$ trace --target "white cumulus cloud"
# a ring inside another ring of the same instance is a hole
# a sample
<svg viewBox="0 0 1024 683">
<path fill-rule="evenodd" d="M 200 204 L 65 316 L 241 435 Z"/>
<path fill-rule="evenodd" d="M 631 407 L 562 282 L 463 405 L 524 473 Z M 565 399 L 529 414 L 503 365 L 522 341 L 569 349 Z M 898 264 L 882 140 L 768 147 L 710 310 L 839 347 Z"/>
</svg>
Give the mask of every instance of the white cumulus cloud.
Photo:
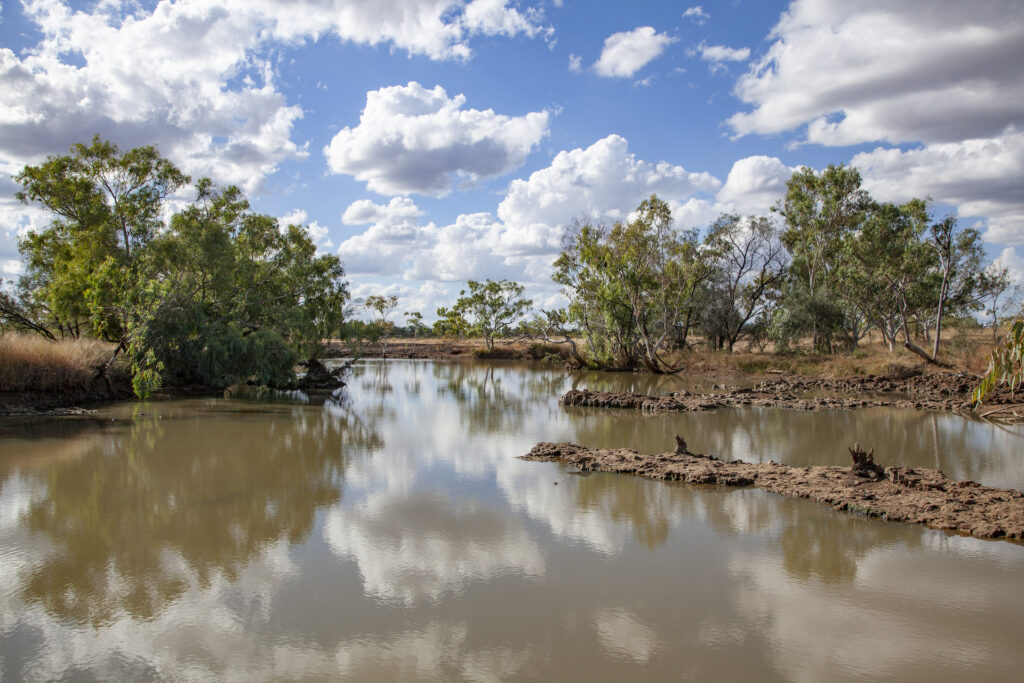
<svg viewBox="0 0 1024 683">
<path fill-rule="evenodd" d="M 967 4 L 957 0 L 869 0 L 853 3 L 842 0 L 794 0 L 771 33 L 774 41 L 767 52 L 736 85 L 735 94 L 753 108 L 730 117 L 729 122 L 737 135 L 781 133 L 808 124 L 807 140 L 829 145 L 846 145 L 873 141 L 904 142 L 943 142 L 992 136 L 1024 121 L 1024 8 L 1024 4 L 1002 0 L 981 0 Z"/>
<path fill-rule="evenodd" d="M 956 206 L 962 216 L 986 216 L 988 228 L 985 237 L 987 241 L 1000 244 L 1024 245 L 1024 133 L 1011 131 L 1002 136 L 935 144 L 904 150 L 896 148 L 880 148 L 853 156 L 851 163 L 862 171 L 866 188 L 878 199 L 893 201 L 905 201 L 910 198 L 930 196 L 939 202 Z"/>
<path fill-rule="evenodd" d="M 736 84 L 735 94 L 751 107 L 727 119 L 736 136 L 796 131 L 802 142 L 841 147 L 879 141 L 888 145 L 855 155 L 850 162 L 862 170 L 867 188 L 878 198 L 897 201 L 926 196 L 956 207 L 959 215 L 983 217 L 989 243 L 1024 245 L 1024 69 L 1024 4 L 1000 0 L 963 3 L 956 0 L 908 0 L 897 3 L 880 0 L 850 3 L 839 0 L 794 0 L 769 35 L 774 41 L 766 53 Z"/>
<path fill-rule="evenodd" d="M 643 26 L 630 31 L 615 33 L 606 38 L 600 57 L 593 67 L 597 74 L 607 77 L 630 77 L 663 52 L 665 48 L 677 40 L 669 35 L 657 33 L 653 27 Z"/>
<path fill-rule="evenodd" d="M 464 109 L 465 95 L 450 97 L 440 85 L 429 90 L 414 81 L 404 86 L 392 86 L 369 92 L 358 126 L 341 129 L 323 151 L 332 172 L 348 174 L 366 183 L 369 190 L 387 195 L 415 193 L 443 195 L 452 189 L 454 177 L 476 179 L 502 175 L 523 164 L 527 155 L 548 132 L 548 111 L 532 112 L 518 118 L 499 114 L 491 110 Z"/>
<path fill-rule="evenodd" d="M 758 155 L 740 159 L 735 162 L 728 175 L 725 183 L 716 196 L 719 212 L 729 212 L 745 214 L 766 215 L 770 209 L 786 193 L 786 183 L 796 169 L 788 167 L 775 157 Z"/>
</svg>

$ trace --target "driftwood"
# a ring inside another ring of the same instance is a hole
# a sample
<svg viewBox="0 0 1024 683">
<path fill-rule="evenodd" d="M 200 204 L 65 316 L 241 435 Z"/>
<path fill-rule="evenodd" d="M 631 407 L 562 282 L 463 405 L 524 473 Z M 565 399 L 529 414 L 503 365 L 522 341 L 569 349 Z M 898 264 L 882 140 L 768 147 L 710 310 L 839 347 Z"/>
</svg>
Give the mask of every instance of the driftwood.
<svg viewBox="0 0 1024 683">
<path fill-rule="evenodd" d="M 873 458 L 874 452 L 873 448 L 867 452 L 862 450 L 858 442 L 853 447 L 849 449 L 853 462 L 851 469 L 854 474 L 874 480 L 880 480 L 885 478 L 885 469 L 875 463 Z"/>
</svg>

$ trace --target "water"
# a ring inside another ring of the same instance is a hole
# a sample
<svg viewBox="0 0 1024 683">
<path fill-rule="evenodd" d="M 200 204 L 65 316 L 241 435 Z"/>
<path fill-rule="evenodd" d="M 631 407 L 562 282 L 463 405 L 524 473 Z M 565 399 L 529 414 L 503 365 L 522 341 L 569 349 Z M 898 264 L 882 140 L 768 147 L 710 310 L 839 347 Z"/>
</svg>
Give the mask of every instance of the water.
<svg viewBox="0 0 1024 683">
<path fill-rule="evenodd" d="M 626 375 L 567 375 L 539 365 L 370 361 L 357 365 L 342 403 L 263 402 L 211 399 L 116 405 L 92 417 L 0 421 L 0 679 L 5 680 L 627 680 L 1018 680 L 1024 661 L 1024 546 L 969 538 L 835 512 L 825 506 L 757 491 L 693 487 L 605 474 L 573 475 L 560 464 L 516 460 L 540 439 L 664 452 L 681 433 L 693 449 L 733 458 L 808 464 L 846 463 L 850 443 L 873 446 L 881 463 L 939 467 L 951 476 L 1002 486 L 1024 487 L 1023 432 L 949 415 L 891 410 L 816 412 L 750 409 L 670 416 L 561 408 L 556 398 L 569 387 L 664 392 L 686 387 L 685 380 Z"/>
</svg>

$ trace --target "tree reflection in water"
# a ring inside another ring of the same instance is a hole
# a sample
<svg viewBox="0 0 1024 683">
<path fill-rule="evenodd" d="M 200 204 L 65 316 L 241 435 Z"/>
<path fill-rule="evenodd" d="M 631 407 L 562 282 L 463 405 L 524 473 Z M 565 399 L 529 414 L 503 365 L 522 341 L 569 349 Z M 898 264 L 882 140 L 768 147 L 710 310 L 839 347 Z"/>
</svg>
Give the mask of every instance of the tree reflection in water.
<svg viewBox="0 0 1024 683">
<path fill-rule="evenodd" d="M 101 436 L 81 458 L 55 462 L 37 475 L 45 478 L 46 496 L 33 502 L 27 514 L 28 529 L 43 536 L 57 549 L 23 584 L 24 600 L 41 604 L 54 616 L 83 624 L 100 625 L 122 611 L 138 618 L 151 618 L 188 588 L 188 579 L 174 564 L 180 560 L 203 588 L 218 574 L 232 581 L 255 555 L 275 542 L 301 543 L 313 528 L 316 510 L 339 502 L 348 453 L 353 447 L 373 448 L 381 438 L 368 426 L 352 418 L 341 403 L 320 411 L 291 408 L 269 412 L 248 409 L 229 416 L 221 412 L 175 416 L 137 415 L 126 429 Z"/>
</svg>

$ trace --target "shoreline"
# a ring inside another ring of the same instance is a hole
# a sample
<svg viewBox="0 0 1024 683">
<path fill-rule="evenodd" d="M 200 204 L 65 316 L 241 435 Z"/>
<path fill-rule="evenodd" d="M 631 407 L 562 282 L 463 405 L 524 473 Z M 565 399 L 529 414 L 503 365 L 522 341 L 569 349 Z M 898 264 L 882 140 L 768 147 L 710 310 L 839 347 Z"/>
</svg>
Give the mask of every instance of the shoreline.
<svg viewBox="0 0 1024 683">
<path fill-rule="evenodd" d="M 539 443 L 519 459 L 530 461 L 556 461 L 575 466 L 581 471 L 617 473 L 685 483 L 737 487 L 754 487 L 790 497 L 805 498 L 829 505 L 838 511 L 852 512 L 885 520 L 920 524 L 933 529 L 991 539 L 1024 540 L 1024 495 L 1021 491 L 984 486 L 972 481 L 953 481 L 934 468 L 882 467 L 874 464 L 870 455 L 857 450 L 852 467 L 828 466 L 792 467 L 772 462 L 753 464 L 737 460 L 726 462 L 712 456 L 687 452 L 684 441 L 677 437 L 677 452 L 647 455 L 628 449 L 594 449 L 572 443 Z"/>
<path fill-rule="evenodd" d="M 964 372 L 940 372 L 926 373 L 900 366 L 903 371 L 886 375 L 814 376 L 784 371 L 748 372 L 726 367 L 706 367 L 706 359 L 697 358 L 690 372 L 682 372 L 679 376 L 745 384 L 741 386 L 714 385 L 715 392 L 694 393 L 681 391 L 662 396 L 614 392 L 571 391 L 559 400 L 564 405 L 628 408 L 650 411 L 677 411 L 692 412 L 727 407 L 759 406 L 809 410 L 890 407 L 944 411 L 985 418 L 986 409 L 999 413 L 995 419 L 1005 422 L 1024 421 L 1024 408 L 1006 390 L 1000 390 L 988 400 L 981 411 L 974 411 L 969 396 L 979 379 Z M 134 397 L 127 382 L 116 382 L 112 393 L 98 386 L 73 392 L 0 391 L 0 416 L 32 416 L 88 413 L 96 407 Z M 414 342 L 395 342 L 389 345 L 387 358 L 449 361 L 454 360 L 521 360 L 550 363 L 559 350 L 556 345 L 538 344 L 499 345 L 490 353 L 474 341 L 426 340 Z M 165 387 L 157 395 L 216 395 L 220 391 L 204 387 Z M 332 342 L 324 358 L 350 357 L 351 347 Z M 382 358 L 378 347 L 363 348 L 362 358 Z"/>
</svg>

